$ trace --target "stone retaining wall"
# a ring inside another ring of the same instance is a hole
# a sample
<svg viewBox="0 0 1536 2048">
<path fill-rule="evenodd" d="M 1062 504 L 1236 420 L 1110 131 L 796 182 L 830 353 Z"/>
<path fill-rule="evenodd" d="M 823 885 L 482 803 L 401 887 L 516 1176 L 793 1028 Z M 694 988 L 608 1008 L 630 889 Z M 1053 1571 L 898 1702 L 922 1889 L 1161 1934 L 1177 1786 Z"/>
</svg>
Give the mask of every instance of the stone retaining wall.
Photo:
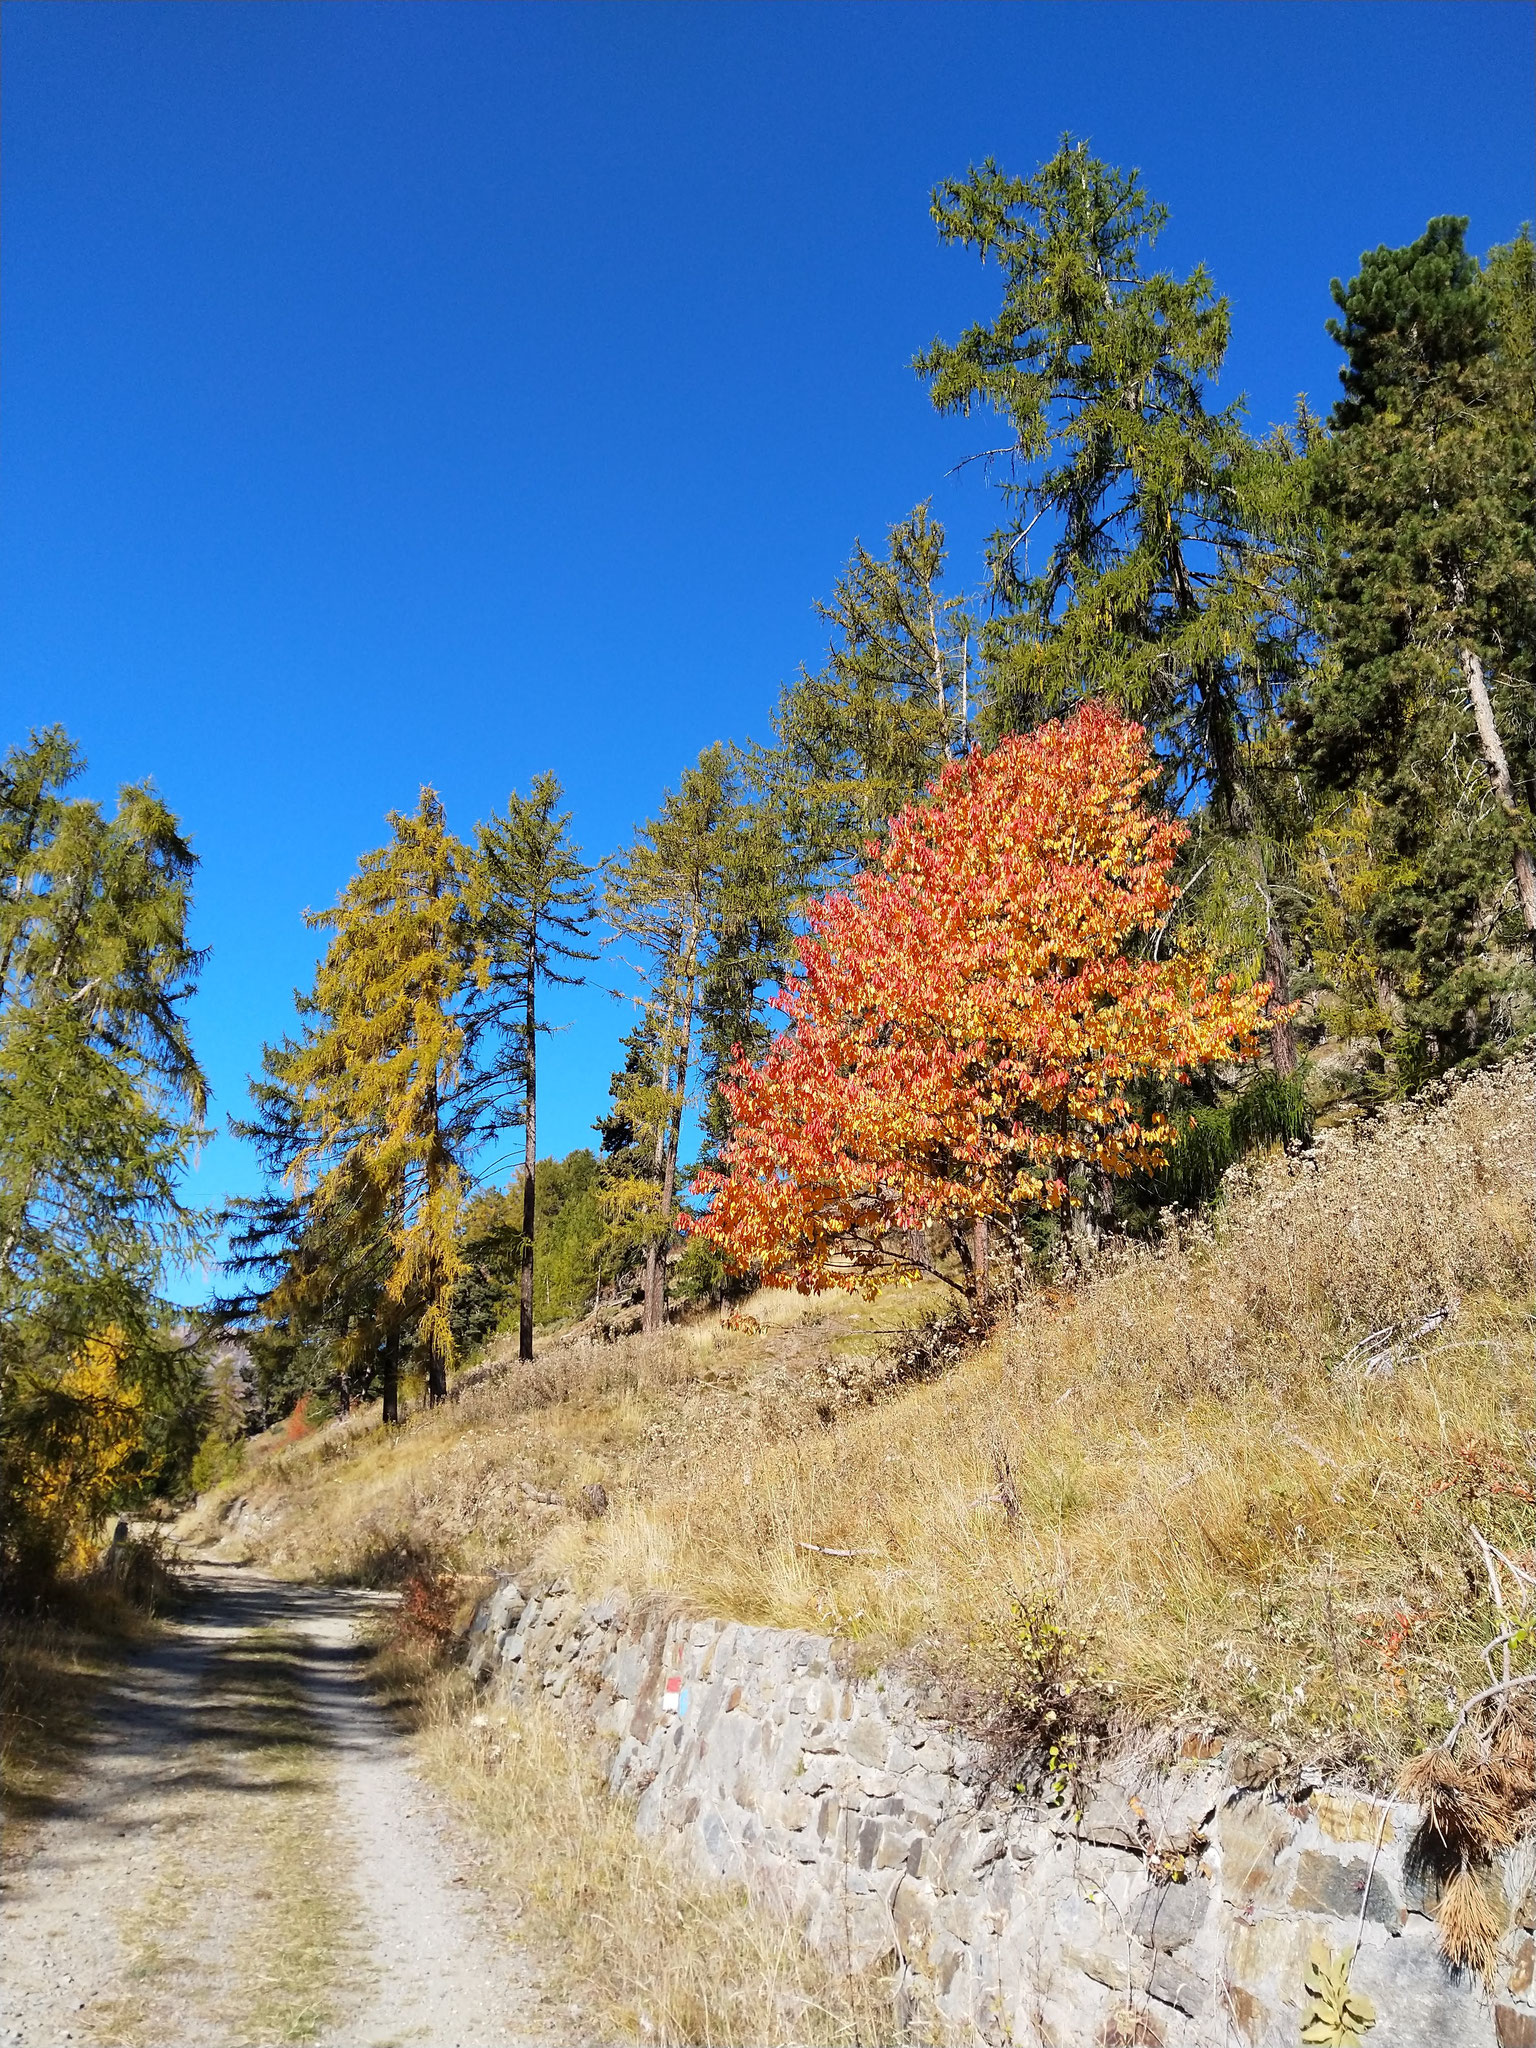
<svg viewBox="0 0 1536 2048">
<path fill-rule="evenodd" d="M 702 1869 L 787 1907 L 814 1945 L 839 1962 L 899 1971 L 900 1999 L 914 2015 L 936 2009 L 955 2038 L 1067 2048 L 1295 2048 L 1306 2015 L 1304 1982 L 1311 1943 L 1350 1948 L 1364 1901 L 1364 1931 L 1351 1982 L 1376 2002 L 1375 2048 L 1536 2048 L 1531 1856 L 1519 1851 L 1502 1874 L 1515 1915 L 1493 1994 L 1443 1968 L 1410 1849 L 1418 1815 L 1309 1778 L 1249 1783 L 1284 1767 L 1276 1752 L 1193 1757 L 1158 1771 L 1127 1764 L 1108 1773 L 1074 1813 L 988 1795 L 979 1756 L 952 1730 L 926 1716 L 897 1677 L 849 1678 L 826 1637 L 668 1616 L 613 1597 L 584 1606 L 560 1583 L 534 1588 L 503 1582 L 477 1614 L 468 1656 L 479 1683 L 557 1700 L 612 1747 L 610 1789 L 634 1799 L 640 1831 L 674 1838 Z"/>
</svg>

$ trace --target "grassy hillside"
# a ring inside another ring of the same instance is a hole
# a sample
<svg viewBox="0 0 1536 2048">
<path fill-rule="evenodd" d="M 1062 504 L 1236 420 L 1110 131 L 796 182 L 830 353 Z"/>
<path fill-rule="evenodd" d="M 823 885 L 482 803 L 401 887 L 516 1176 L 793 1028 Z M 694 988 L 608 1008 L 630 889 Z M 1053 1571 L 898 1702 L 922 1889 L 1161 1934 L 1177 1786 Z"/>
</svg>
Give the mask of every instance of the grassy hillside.
<svg viewBox="0 0 1536 2048">
<path fill-rule="evenodd" d="M 908 1654 L 949 1677 L 953 1697 L 1043 1733 L 1188 1723 L 1256 1732 L 1290 1750 L 1383 1772 L 1445 1724 L 1447 1693 L 1471 1682 L 1494 1626 L 1469 1529 L 1529 1554 L 1532 1510 L 1532 1067 L 1519 1064 L 1325 1136 L 1305 1158 L 1272 1157 L 1232 1185 L 1218 1220 L 1111 1263 L 1076 1290 L 1040 1290 L 986 1346 L 920 1383 L 903 1385 L 883 1356 L 896 1330 L 936 1303 L 893 1290 L 874 1304 L 759 1296 L 742 1330 L 706 1323 L 602 1348 L 554 1340 L 531 1373 L 515 1366 L 389 1437 L 365 1416 L 267 1454 L 199 1508 L 198 1527 L 282 1568 L 379 1577 L 421 1558 L 460 1567 L 560 1568 L 585 1587 L 658 1588 L 698 1610 L 837 1632 L 870 1661 Z"/>
</svg>

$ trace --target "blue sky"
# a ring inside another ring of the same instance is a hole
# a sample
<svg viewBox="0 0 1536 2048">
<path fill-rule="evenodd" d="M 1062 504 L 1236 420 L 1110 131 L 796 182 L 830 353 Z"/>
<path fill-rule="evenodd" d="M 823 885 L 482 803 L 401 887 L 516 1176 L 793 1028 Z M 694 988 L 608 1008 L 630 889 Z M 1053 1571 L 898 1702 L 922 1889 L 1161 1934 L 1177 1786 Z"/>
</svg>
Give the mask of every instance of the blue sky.
<svg viewBox="0 0 1536 2048">
<path fill-rule="evenodd" d="M 969 581 L 994 510 L 978 470 L 946 474 L 984 429 L 935 417 L 908 363 L 918 346 L 994 309 L 997 287 L 972 259 L 940 248 L 926 206 L 931 185 L 989 154 L 1026 172 L 1071 128 L 1172 208 L 1159 257 L 1181 272 L 1203 258 L 1234 307 L 1226 392 L 1245 391 L 1259 426 L 1335 393 L 1327 284 L 1371 245 L 1410 240 L 1436 212 L 1468 213 L 1474 247 L 1508 236 L 1531 211 L 1533 8 L 1522 0 L 1451 4 L 979 4 L 844 0 L 839 4 L 586 4 L 5 0 L 3 34 L 4 346 L 0 744 L 61 719 L 90 756 L 89 793 L 154 776 L 201 854 L 196 936 L 213 950 L 193 1019 L 222 1120 L 314 963 L 302 909 L 330 902 L 385 819 L 432 781 L 462 832 L 546 767 L 560 775 L 591 855 L 619 845 L 706 743 L 765 732 L 778 685 L 822 646 L 813 608 L 850 550 L 931 495 Z M 541 1151 L 587 1142 L 627 1015 L 593 990 L 573 997 L 545 1064 Z M 250 1185 L 251 1163 L 226 1135 L 204 1155 L 197 1195 Z"/>
</svg>

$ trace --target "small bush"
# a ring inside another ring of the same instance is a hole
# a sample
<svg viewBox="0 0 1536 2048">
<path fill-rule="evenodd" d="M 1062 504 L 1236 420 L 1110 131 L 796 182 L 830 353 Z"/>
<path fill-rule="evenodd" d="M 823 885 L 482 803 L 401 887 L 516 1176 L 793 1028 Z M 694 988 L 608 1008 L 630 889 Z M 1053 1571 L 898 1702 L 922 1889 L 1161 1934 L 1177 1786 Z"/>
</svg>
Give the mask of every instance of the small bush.
<svg viewBox="0 0 1536 2048">
<path fill-rule="evenodd" d="M 182 1599 L 186 1585 L 180 1561 L 157 1529 L 146 1534 L 115 1539 L 86 1579 L 87 1591 L 102 1590 L 118 1597 L 147 1618 L 167 1611 Z"/>
<path fill-rule="evenodd" d="M 458 1601 L 456 1582 L 450 1574 L 419 1568 L 411 1571 L 403 1585 L 396 1626 L 404 1636 L 438 1653 L 445 1651 L 455 1636 L 455 1614 Z"/>
<path fill-rule="evenodd" d="M 201 1495 L 237 1476 L 245 1463 L 244 1441 L 233 1441 L 213 1430 L 204 1439 L 193 1459 L 189 1475 L 189 1484 L 194 1495 Z"/>
<path fill-rule="evenodd" d="M 312 1433 L 315 1426 L 309 1415 L 311 1397 L 306 1392 L 298 1397 L 284 1425 L 283 1434 L 285 1442 L 291 1443 L 298 1442 Z"/>
</svg>

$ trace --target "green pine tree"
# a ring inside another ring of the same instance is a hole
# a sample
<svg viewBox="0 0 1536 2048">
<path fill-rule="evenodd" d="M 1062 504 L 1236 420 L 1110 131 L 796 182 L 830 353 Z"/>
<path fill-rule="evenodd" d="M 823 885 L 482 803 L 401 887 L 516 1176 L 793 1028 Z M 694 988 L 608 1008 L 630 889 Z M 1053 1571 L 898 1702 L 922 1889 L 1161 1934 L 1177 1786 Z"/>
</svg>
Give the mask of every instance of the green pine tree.
<svg viewBox="0 0 1536 2048">
<path fill-rule="evenodd" d="M 537 1188 L 536 1113 L 537 1037 L 551 1028 L 538 1020 L 537 1000 L 540 986 L 575 986 L 582 976 L 565 972 L 565 963 L 592 960 L 596 954 L 583 946 L 593 912 L 592 871 L 569 836 L 570 813 L 560 811 L 561 789 L 553 774 L 537 777 L 527 798 L 511 793 L 506 813 L 480 828 L 474 870 L 475 917 L 482 960 L 494 992 L 506 1048 L 501 1071 L 518 1102 L 525 1143 L 521 1245 L 519 1357 L 532 1361 Z"/>
<path fill-rule="evenodd" d="M 1465 221 L 1442 217 L 1408 247 L 1368 252 L 1355 281 L 1332 287 L 1344 319 L 1329 326 L 1347 354 L 1331 440 L 1312 458 L 1316 496 L 1333 540 L 1323 596 L 1333 649 L 1296 711 L 1299 754 L 1320 800 L 1363 793 L 1377 815 L 1384 876 L 1367 922 L 1402 1021 L 1398 1060 L 1405 1080 L 1498 1047 L 1529 1020 L 1530 981 L 1520 955 L 1536 933 L 1536 746 L 1530 709 L 1536 640 L 1536 392 L 1532 348 L 1536 269 L 1528 236 L 1492 253 L 1484 269 L 1464 250 Z"/>
<path fill-rule="evenodd" d="M 1296 450 L 1285 434 L 1257 446 L 1244 429 L 1240 402 L 1213 410 L 1208 397 L 1228 348 L 1229 310 L 1199 266 L 1184 280 L 1142 266 L 1167 217 L 1132 173 L 1112 169 L 1069 138 L 1032 179 L 1007 177 L 992 160 L 936 188 L 932 208 L 941 236 L 1002 269 L 1003 304 L 992 322 L 974 324 L 953 345 L 938 339 L 915 360 L 938 411 L 966 415 L 983 408 L 1000 419 L 1002 440 L 983 454 L 1009 513 L 989 545 L 991 613 L 983 634 L 988 732 L 1022 731 L 1086 694 L 1104 694 L 1149 724 L 1169 767 L 1170 798 L 1182 807 L 1203 791 L 1224 816 L 1239 810 L 1245 742 L 1268 727 L 1296 670 L 1298 621 L 1293 588 L 1302 541 Z"/>
</svg>

